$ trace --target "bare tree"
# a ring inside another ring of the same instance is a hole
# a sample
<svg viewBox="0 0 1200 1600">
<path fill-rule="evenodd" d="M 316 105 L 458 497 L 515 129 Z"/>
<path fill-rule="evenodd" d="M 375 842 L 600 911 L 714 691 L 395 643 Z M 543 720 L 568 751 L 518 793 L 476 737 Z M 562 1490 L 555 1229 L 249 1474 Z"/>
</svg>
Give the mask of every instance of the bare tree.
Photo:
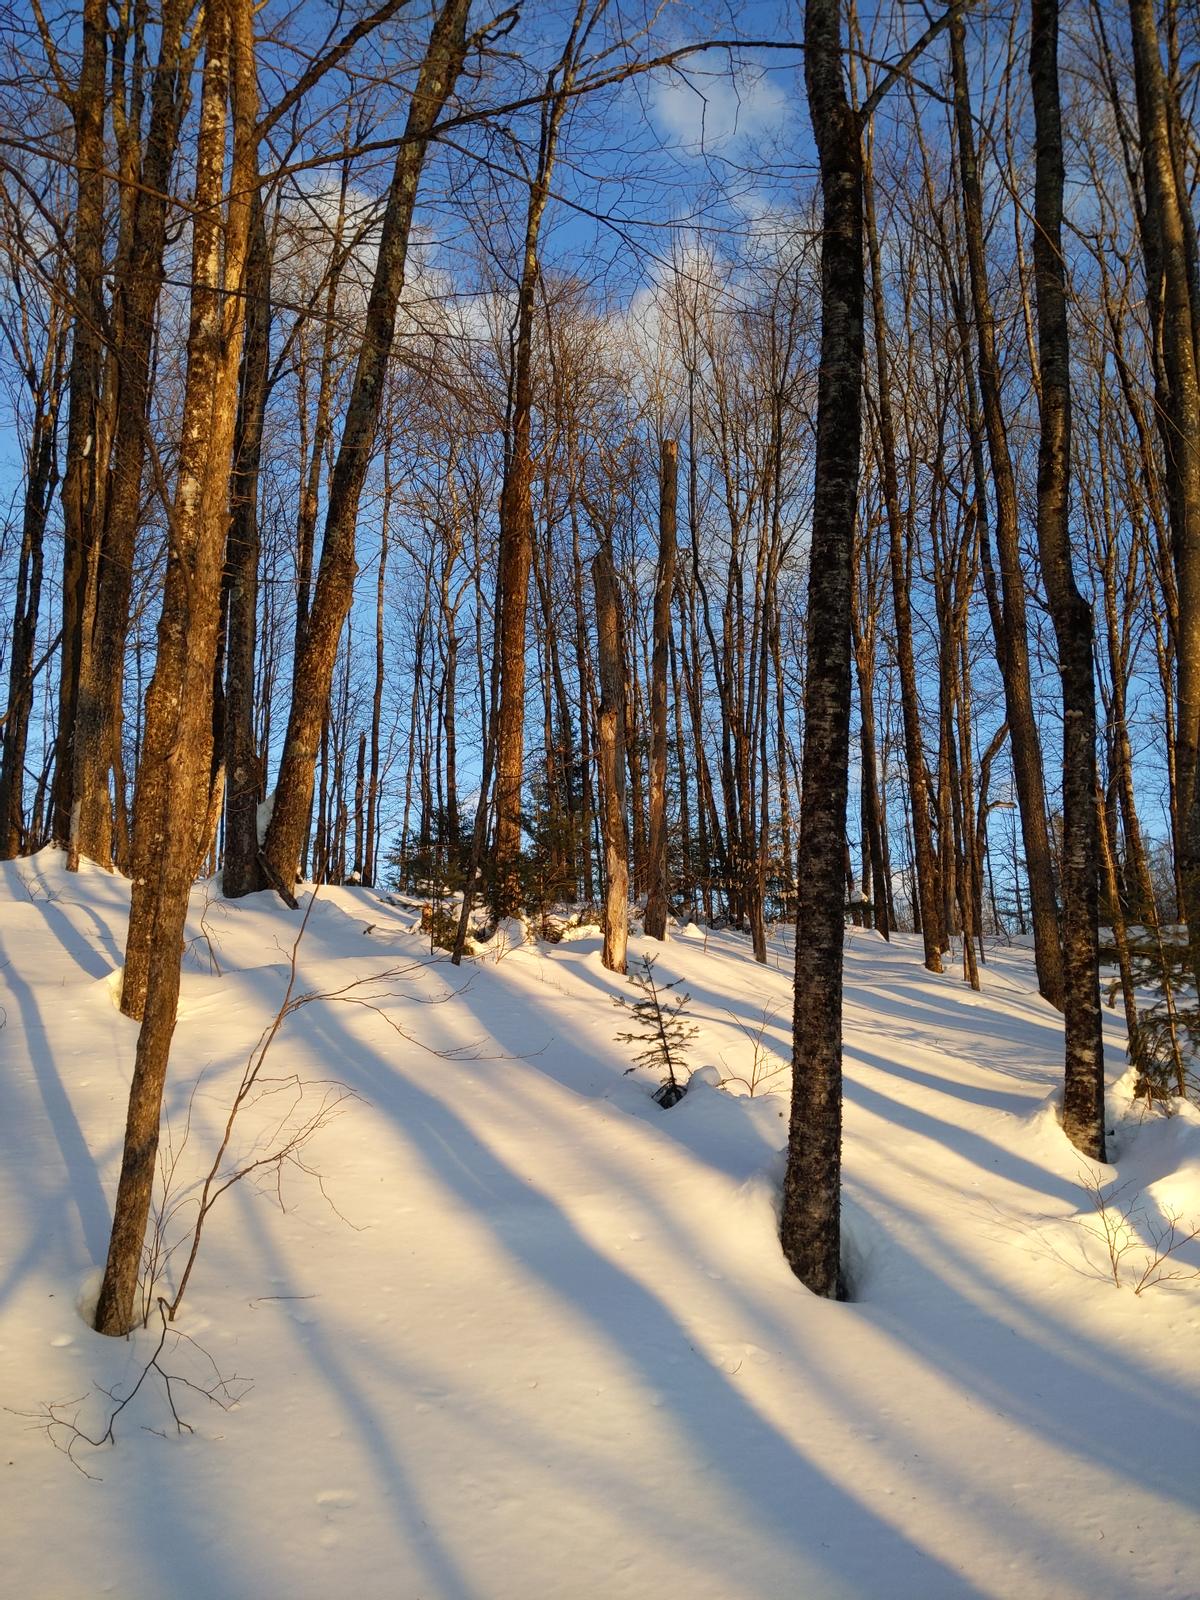
<svg viewBox="0 0 1200 1600">
<path fill-rule="evenodd" d="M 850 618 L 854 525 L 858 499 L 864 335 L 863 194 L 860 126 L 848 100 L 841 56 L 841 21 L 838 0 L 808 0 L 805 21 L 805 74 L 811 119 L 820 159 L 822 204 L 821 353 L 810 566 L 803 772 L 797 871 L 798 883 L 792 1101 L 781 1227 L 783 1250 L 796 1276 L 817 1295 L 835 1298 L 841 1291 L 840 1237 L 841 1055 L 843 914 L 842 857 L 848 786 L 851 674 Z"/>
<path fill-rule="evenodd" d="M 275 802 L 262 853 L 273 875 L 286 886 L 296 880 L 312 802 L 316 763 L 342 629 L 351 604 L 356 569 L 355 540 L 359 504 L 377 429 L 406 263 L 418 188 L 434 126 L 454 89 L 469 50 L 465 29 L 470 0 L 444 0 L 436 14 L 413 94 L 403 139 L 398 148 L 387 202 L 354 382 L 345 417 L 330 491 L 318 578 L 297 661 L 291 709 L 275 791 Z"/>
<path fill-rule="evenodd" d="M 596 723 L 601 782 L 601 813 L 605 855 L 605 891 L 602 962 L 607 969 L 624 975 L 626 969 L 629 887 L 625 781 L 625 696 L 621 661 L 616 581 L 610 549 L 601 545 L 592 566 L 596 606 L 596 618 L 601 699 Z"/>
<path fill-rule="evenodd" d="M 1150 0 L 1129 0 L 1144 192 L 1142 234 L 1147 290 L 1154 328 L 1158 423 L 1164 451 L 1178 609 L 1175 642 L 1177 680 L 1176 781 L 1178 792 L 1175 846 L 1188 926 L 1192 968 L 1200 982 L 1200 743 L 1200 307 L 1200 275 L 1191 198 L 1184 182 L 1177 106 L 1163 66 L 1155 9 Z"/>
<path fill-rule="evenodd" d="M 996 609 L 996 641 L 1003 677 L 1027 867 L 1039 986 L 1044 997 L 1061 1010 L 1064 993 L 1061 944 L 1049 838 L 1041 750 L 1031 691 L 1024 579 L 1020 558 L 1017 490 L 1002 399 L 1001 375 L 987 268 L 981 182 L 972 115 L 963 26 L 957 17 L 950 28 L 965 237 L 977 348 L 979 385 L 995 503 L 995 526 L 1002 594 Z"/>
<path fill-rule="evenodd" d="M 1036 132 L 1034 243 L 1041 419 L 1038 470 L 1037 541 L 1058 645 L 1063 697 L 1064 935 L 1065 1085 L 1062 1126 L 1074 1145 L 1094 1160 L 1105 1160 L 1104 1063 L 1098 972 L 1098 879 L 1100 867 L 1096 809 L 1096 712 L 1092 613 L 1075 582 L 1069 520 L 1071 449 L 1071 383 L 1065 271 L 1062 252 L 1064 161 L 1058 66 L 1059 0 L 1031 0 L 1030 69 Z"/>
<path fill-rule="evenodd" d="M 524 747 L 526 615 L 533 538 L 531 429 L 533 409 L 533 320 L 539 280 L 539 235 L 549 197 L 560 135 L 591 33 L 607 8 L 608 0 L 578 0 L 562 55 L 547 76 L 541 114 L 537 160 L 530 182 L 512 338 L 511 408 L 507 457 L 501 494 L 496 603 L 496 652 L 501 666 L 496 731 L 495 784 L 494 896 L 496 908 L 511 912 L 521 901 L 516 865 L 521 841 L 521 799 Z"/>
<path fill-rule="evenodd" d="M 192 883 L 199 863 L 211 789 L 212 697 L 221 576 L 229 514 L 229 494 L 244 316 L 243 288 L 254 190 L 257 94 L 251 0 L 211 0 L 206 8 L 204 69 L 196 162 L 196 210 L 193 221 L 191 318 L 179 474 L 171 520 L 169 557 L 134 815 L 134 880 L 121 1007 L 141 1019 L 110 1246 L 96 1314 L 97 1331 L 122 1335 L 133 1323 L 136 1286 L 155 1170 L 162 1097 L 177 1006 L 183 931 Z M 224 180 L 229 122 L 233 130 L 228 200 Z"/>
<path fill-rule="evenodd" d="M 668 841 L 666 812 L 667 730 L 667 674 L 676 549 L 676 517 L 678 470 L 678 441 L 667 437 L 660 442 L 660 468 L 659 550 L 654 602 L 654 636 L 651 687 L 651 754 L 647 901 L 643 929 L 648 936 L 663 941 L 667 934 L 668 898 Z"/>
</svg>

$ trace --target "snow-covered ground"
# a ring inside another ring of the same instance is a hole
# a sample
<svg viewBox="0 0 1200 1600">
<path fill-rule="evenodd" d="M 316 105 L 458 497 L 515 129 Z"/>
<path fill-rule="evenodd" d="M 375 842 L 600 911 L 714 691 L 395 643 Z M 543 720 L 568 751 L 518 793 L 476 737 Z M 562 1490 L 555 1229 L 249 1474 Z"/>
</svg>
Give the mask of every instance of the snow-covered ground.
<svg viewBox="0 0 1200 1600">
<path fill-rule="evenodd" d="M 734 934 L 676 936 L 660 953 L 657 974 L 690 990 L 701 1079 L 671 1112 L 651 1102 L 654 1074 L 633 1072 L 612 995 L 634 992 L 601 968 L 597 938 L 528 946 L 454 970 L 412 933 L 413 913 L 355 888 L 322 890 L 298 956 L 300 992 L 348 990 L 289 1016 L 263 1070 L 275 1079 L 334 1080 L 356 1095 L 307 1147 L 282 1188 L 237 1184 L 215 1206 L 163 1368 L 207 1388 L 216 1369 L 243 1397 L 227 1411 L 177 1382 L 178 1434 L 157 1372 L 116 1422 L 116 1448 L 56 1450 L 42 1426 L 47 1404 L 96 1433 L 153 1353 L 161 1328 L 116 1342 L 91 1334 L 80 1314 L 104 1257 L 136 1031 L 115 1007 L 127 885 L 92 868 L 70 878 L 48 852 L 0 871 L 0 1307 L 0 1592 L 25 1597 L 389 1597 L 398 1600 L 736 1600 L 1200 1596 L 1200 1281 L 1132 1291 L 1147 1252 L 1130 1247 L 1115 1286 L 1080 1160 L 1054 1121 L 1062 1027 L 1034 991 L 1027 953 L 996 951 L 974 996 L 956 976 L 924 973 L 914 940 L 851 932 L 847 952 L 846 1232 L 855 1303 L 818 1302 L 793 1280 L 778 1251 L 775 1211 L 786 1125 L 786 1069 L 745 1095 L 755 1053 L 760 1028 L 767 1072 L 786 1066 L 790 1028 L 789 943 L 775 940 L 765 969 Z M 177 1187 L 207 1166 L 250 1051 L 283 997 L 297 918 L 268 895 L 228 904 L 198 887 L 167 1101 L 176 1146 L 199 1073 Z M 1110 1096 L 1114 1182 L 1145 1239 L 1170 1213 L 1200 1222 L 1200 1114 L 1143 1122 L 1117 1087 Z M 291 1103 L 283 1083 L 234 1136 L 237 1152 Z M 1110 1082 L 1125 1070 L 1116 1018 L 1109 1039 Z"/>
</svg>

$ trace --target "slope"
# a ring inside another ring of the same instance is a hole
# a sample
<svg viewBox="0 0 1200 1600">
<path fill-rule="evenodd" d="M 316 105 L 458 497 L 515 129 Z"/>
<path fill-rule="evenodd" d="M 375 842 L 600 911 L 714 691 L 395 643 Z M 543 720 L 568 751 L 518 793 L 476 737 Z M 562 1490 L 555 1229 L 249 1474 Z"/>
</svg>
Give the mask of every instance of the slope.
<svg viewBox="0 0 1200 1600">
<path fill-rule="evenodd" d="M 203 1388 L 230 1379 L 228 1411 L 177 1381 L 170 1394 L 191 1432 L 178 1433 L 157 1372 L 117 1420 L 115 1448 L 53 1450 L 44 1405 L 95 1434 L 144 1369 L 162 1329 L 113 1343 L 90 1333 L 81 1315 L 102 1264 L 136 1032 L 113 1003 L 128 898 L 122 881 L 89 868 L 70 879 L 52 853 L 2 867 L 0 970 L 7 1024 L 0 1034 L 0 1420 L 7 1487 L 0 1560 L 11 1593 L 64 1599 L 109 1592 L 187 1600 L 349 1593 L 419 1600 L 772 1600 L 776 1597 L 1182 1597 L 1200 1595 L 1200 1383 L 1194 1359 L 1200 1285 L 1114 1286 L 1083 1169 L 1053 1117 L 1061 1024 L 1035 993 L 1026 952 L 995 951 L 980 995 L 922 970 L 915 942 L 852 932 L 847 951 L 846 1225 L 854 1304 L 818 1303 L 789 1276 L 775 1238 L 790 1023 L 790 941 L 778 937 L 763 969 L 736 935 L 685 931 L 659 952 L 658 973 L 691 991 L 699 1075 L 681 1106 L 664 1113 L 649 1098 L 653 1075 L 632 1073 L 612 997 L 630 990 L 600 967 L 598 939 L 523 946 L 457 969 L 429 957 L 409 909 L 355 889 L 321 890 L 297 956 L 297 992 L 319 995 L 287 1018 L 264 1068 L 275 1089 L 237 1127 L 240 1158 L 268 1155 L 288 1118 L 313 1111 L 331 1080 L 354 1094 L 276 1181 L 271 1169 L 228 1190 L 213 1210 L 164 1369 Z M 267 895 L 228 904 L 197 887 L 168 1098 L 177 1198 L 209 1163 L 250 1051 L 283 999 L 298 920 Z M 1143 1239 L 1173 1213 L 1200 1220 L 1200 1116 L 1143 1122 L 1129 1105 L 1117 1029 L 1110 1042 L 1115 1169 Z"/>
</svg>

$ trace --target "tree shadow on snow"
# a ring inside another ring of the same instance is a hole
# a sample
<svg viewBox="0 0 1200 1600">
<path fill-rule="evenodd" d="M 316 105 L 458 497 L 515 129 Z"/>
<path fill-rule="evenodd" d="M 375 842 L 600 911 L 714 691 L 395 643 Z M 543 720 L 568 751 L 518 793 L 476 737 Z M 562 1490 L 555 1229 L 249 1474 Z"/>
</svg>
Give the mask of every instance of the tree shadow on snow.
<svg viewBox="0 0 1200 1600">
<path fill-rule="evenodd" d="M 93 1262 L 103 1263 L 107 1253 L 111 1214 L 100 1180 L 97 1164 L 84 1137 L 64 1082 L 45 1040 L 46 1029 L 34 990 L 20 977 L 11 962 L 4 969 L 8 992 L 15 1000 L 32 1070 L 48 1120 L 62 1158 L 62 1180 L 75 1204 L 83 1237 Z M 8 1122 L 5 1134 L 18 1142 L 12 1157 L 17 1162 L 28 1146 L 28 1134 L 16 1123 Z M 15 1286 L 11 1277 L 0 1297 Z M 0 945 L 0 960 L 6 954 Z M 10 1017 L 8 1027 L 18 1020 Z"/>
<path fill-rule="evenodd" d="M 832 1481 L 738 1393 L 726 1376 L 702 1361 L 668 1369 L 666 1355 L 689 1345 L 687 1333 L 658 1297 L 612 1262 L 584 1238 L 551 1197 L 526 1175 L 516 1173 L 449 1106 L 409 1078 L 396 1075 L 385 1056 L 342 1027 L 323 1007 L 306 1031 L 326 1039 L 342 1079 L 392 1121 L 426 1166 L 493 1236 L 497 1247 L 580 1315 L 635 1377 L 664 1398 L 672 1423 L 693 1452 L 712 1462 L 747 1531 L 748 1544 L 765 1536 L 820 1569 L 839 1595 L 876 1594 L 881 1568 L 894 1578 L 894 1592 L 969 1597 L 980 1593 L 958 1572 L 953 1572 Z M 731 1551 L 730 1581 L 736 1586 L 744 1563 Z M 627 1493 L 632 1504 L 644 1496 L 645 1488 L 632 1480 Z M 687 1372 L 686 1382 L 673 1388 L 670 1373 Z M 380 1065 L 378 1074 L 365 1067 L 370 1056 Z"/>
</svg>

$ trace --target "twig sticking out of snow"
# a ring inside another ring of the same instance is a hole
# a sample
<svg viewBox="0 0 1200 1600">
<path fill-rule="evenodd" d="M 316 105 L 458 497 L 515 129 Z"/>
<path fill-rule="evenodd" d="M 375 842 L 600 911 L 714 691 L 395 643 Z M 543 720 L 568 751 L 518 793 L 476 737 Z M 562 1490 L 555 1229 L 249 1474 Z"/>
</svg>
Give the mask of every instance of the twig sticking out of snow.
<svg viewBox="0 0 1200 1600">
<path fill-rule="evenodd" d="M 36 1413 L 13 1413 L 32 1418 L 34 1423 L 86 1478 L 98 1480 L 100 1475 L 89 1472 L 75 1454 L 84 1445 L 94 1449 L 116 1444 L 116 1423 L 142 1390 L 153 1372 L 160 1378 L 176 1434 L 193 1433 L 193 1426 L 180 1414 L 175 1391 L 177 1386 L 202 1397 L 228 1412 L 250 1389 L 249 1381 L 235 1376 L 224 1378 L 209 1354 L 190 1337 L 169 1326 L 167 1302 L 160 1297 L 157 1304 L 162 1323 L 159 1341 L 128 1393 L 118 1400 L 116 1390 L 100 1389 L 114 1404 L 101 1431 L 93 1435 L 79 1425 L 80 1412 L 90 1393 L 71 1400 L 47 1403 Z M 212 1369 L 212 1381 L 206 1386 L 169 1369 L 162 1362 L 169 1335 L 174 1337 L 173 1351 L 184 1341 L 201 1354 Z M 152 1432 L 165 1436 L 161 1429 L 148 1428 Z"/>
</svg>

